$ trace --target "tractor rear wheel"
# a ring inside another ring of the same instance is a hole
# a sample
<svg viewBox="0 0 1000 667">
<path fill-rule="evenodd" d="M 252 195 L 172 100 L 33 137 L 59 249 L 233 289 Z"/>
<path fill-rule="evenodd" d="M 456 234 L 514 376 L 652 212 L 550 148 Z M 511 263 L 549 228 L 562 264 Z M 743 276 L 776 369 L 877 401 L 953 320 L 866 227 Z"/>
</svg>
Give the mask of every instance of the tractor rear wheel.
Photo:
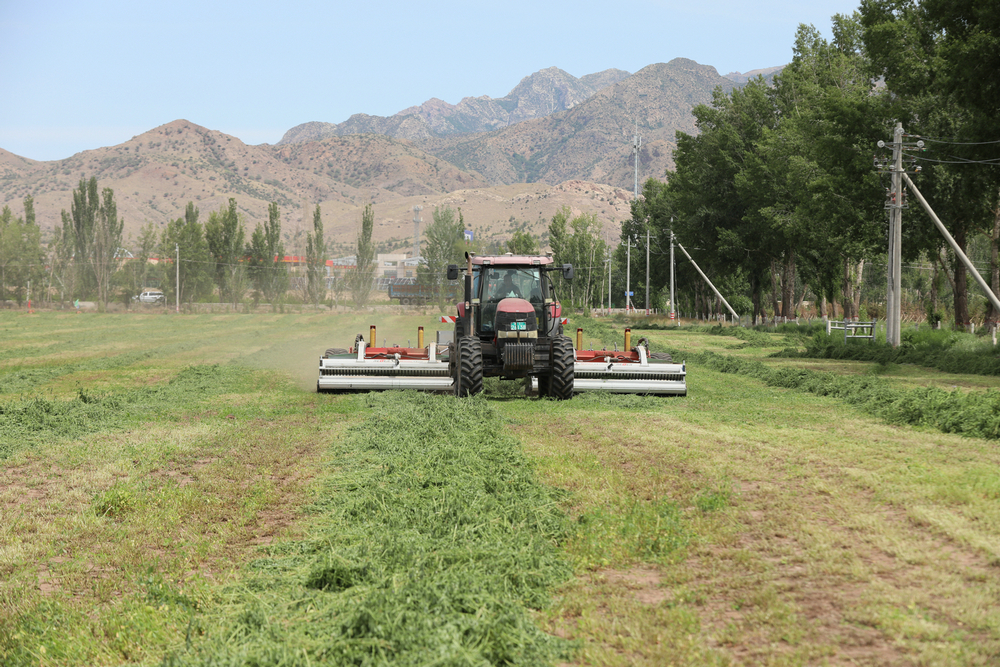
<svg viewBox="0 0 1000 667">
<path fill-rule="evenodd" d="M 553 340 L 552 365 L 553 365 L 548 394 L 558 400 L 572 399 L 574 387 L 574 362 L 573 345 L 571 339 L 565 336 L 556 336 Z"/>
<path fill-rule="evenodd" d="M 348 354 L 349 352 L 348 350 L 341 348 L 330 348 L 325 351 L 324 358 L 330 358 L 337 355 Z"/>
<path fill-rule="evenodd" d="M 672 361 L 672 356 L 668 353 L 658 352 L 654 352 L 649 354 L 649 359 L 651 360 Z"/>
<path fill-rule="evenodd" d="M 476 336 L 459 338 L 457 346 L 458 353 L 457 378 L 455 383 L 456 395 L 460 397 L 465 397 L 481 393 L 483 389 L 483 364 L 481 342 Z"/>
</svg>

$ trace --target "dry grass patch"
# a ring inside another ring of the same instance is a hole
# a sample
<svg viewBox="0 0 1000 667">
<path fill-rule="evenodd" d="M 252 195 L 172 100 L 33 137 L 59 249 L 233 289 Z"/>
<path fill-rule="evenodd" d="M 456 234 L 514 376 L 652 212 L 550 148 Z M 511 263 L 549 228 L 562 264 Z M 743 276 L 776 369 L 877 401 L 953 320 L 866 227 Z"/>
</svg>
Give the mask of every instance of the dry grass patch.
<svg viewBox="0 0 1000 667">
<path fill-rule="evenodd" d="M 30 449 L 15 450 L 0 471 L 0 663 L 30 664 L 37 657 L 49 664 L 110 664 L 155 658 L 189 637 L 192 615 L 210 600 L 218 584 L 235 579 L 243 566 L 271 542 L 302 536 L 301 508 L 311 497 L 325 447 L 351 419 L 308 395 L 289 394 L 286 381 L 271 381 L 271 392 L 256 390 L 269 379 L 230 368 L 223 373 L 206 370 L 182 373 L 179 381 L 145 394 L 131 389 L 116 394 L 114 381 L 136 372 L 107 372 L 109 400 L 124 400 L 127 411 L 149 410 L 150 422 L 134 419 L 103 421 L 95 411 L 89 433 L 77 439 L 56 438 Z"/>
<path fill-rule="evenodd" d="M 559 606 L 544 618 L 550 631 L 584 642 L 577 664 L 612 665 L 708 664 L 841 665 L 992 664 L 1000 658 L 1000 573 L 995 564 L 1000 515 L 995 470 L 1000 469 L 1000 457 L 993 443 L 879 424 L 832 400 L 769 387 L 689 366 L 689 396 L 684 399 L 655 399 L 578 397 L 542 420 L 518 418 L 519 434 L 539 461 L 545 480 L 570 491 L 566 507 L 575 517 L 587 516 L 606 506 L 605 525 L 584 523 L 565 548 L 576 558 L 578 577 L 564 588 Z M 648 512 L 667 498 L 678 510 L 685 543 L 669 554 L 644 554 L 625 524 Z"/>
<path fill-rule="evenodd" d="M 41 592 L 107 601 L 106 586 L 94 586 L 92 571 L 117 572 L 123 577 L 112 588 L 119 593 L 134 592 L 137 582 L 129 578 L 146 566 L 178 581 L 195 576 L 223 578 L 252 554 L 253 547 L 294 532 L 294 523 L 318 466 L 319 450 L 323 442 L 307 423 L 231 424 L 215 422 L 154 429 L 141 433 L 102 434 L 62 448 L 25 455 L 20 462 L 0 470 L 0 500 L 4 508 L 3 542 L 6 546 L 2 567 L 15 580 L 31 579 L 33 563 L 58 563 L 43 578 L 62 582 Z"/>
</svg>

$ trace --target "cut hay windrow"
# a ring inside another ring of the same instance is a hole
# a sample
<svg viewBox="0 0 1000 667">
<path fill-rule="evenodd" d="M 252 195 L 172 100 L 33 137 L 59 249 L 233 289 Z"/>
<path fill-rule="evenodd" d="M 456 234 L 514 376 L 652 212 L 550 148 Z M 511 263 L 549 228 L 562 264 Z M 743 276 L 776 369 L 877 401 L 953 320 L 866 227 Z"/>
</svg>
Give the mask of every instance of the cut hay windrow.
<svg viewBox="0 0 1000 667">
<path fill-rule="evenodd" d="M 818 395 L 836 397 L 889 423 L 935 428 L 943 432 L 990 439 L 1000 439 L 1000 392 L 993 390 L 979 392 L 947 391 L 931 387 L 912 389 L 898 389 L 883 379 L 875 376 L 845 376 L 802 369 L 783 367 L 770 367 L 757 360 L 748 360 L 707 352 L 689 355 L 692 362 L 718 372 L 737 374 L 754 378 L 770 386 L 798 390 Z"/>
<path fill-rule="evenodd" d="M 370 415 L 352 429 L 344 440 L 332 444 L 331 471 L 312 510 L 316 515 L 309 539 L 272 548 L 271 557 L 254 563 L 255 576 L 232 590 L 215 611 L 195 622 L 205 636 L 167 660 L 165 664 L 344 665 L 549 665 L 566 654 L 571 645 L 538 629 L 530 611 L 545 607 L 553 587 L 571 574 L 557 547 L 569 527 L 551 490 L 540 484 L 517 439 L 507 433 L 508 424 L 483 397 L 462 400 L 404 392 L 348 397 L 370 409 Z"/>
<path fill-rule="evenodd" d="M 0 462 L 21 450 L 34 448 L 61 439 L 83 438 L 100 432 L 137 427 L 155 415 L 166 415 L 180 411 L 191 402 L 200 403 L 208 396 L 224 393 L 253 376 L 251 372 L 237 365 L 212 365 L 187 366 L 167 382 L 148 387 L 134 388 L 118 388 L 106 391 L 94 391 L 78 386 L 75 398 L 63 399 L 36 394 L 0 402 Z"/>
</svg>

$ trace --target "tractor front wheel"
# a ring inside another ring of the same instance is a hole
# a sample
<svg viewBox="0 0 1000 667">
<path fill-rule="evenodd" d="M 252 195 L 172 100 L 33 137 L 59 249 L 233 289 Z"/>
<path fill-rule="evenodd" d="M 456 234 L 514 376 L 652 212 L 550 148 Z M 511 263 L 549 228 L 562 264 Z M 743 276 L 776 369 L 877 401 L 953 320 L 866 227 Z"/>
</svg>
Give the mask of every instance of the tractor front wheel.
<svg viewBox="0 0 1000 667">
<path fill-rule="evenodd" d="M 457 348 L 458 352 L 457 377 L 455 384 L 456 396 L 465 397 L 481 393 L 483 389 L 483 364 L 481 342 L 476 336 L 470 336 L 458 339 Z"/>
<path fill-rule="evenodd" d="M 572 399 L 574 387 L 574 360 L 573 345 L 571 339 L 565 336 L 558 336 L 553 339 L 552 372 L 548 394 L 558 400 Z"/>
</svg>

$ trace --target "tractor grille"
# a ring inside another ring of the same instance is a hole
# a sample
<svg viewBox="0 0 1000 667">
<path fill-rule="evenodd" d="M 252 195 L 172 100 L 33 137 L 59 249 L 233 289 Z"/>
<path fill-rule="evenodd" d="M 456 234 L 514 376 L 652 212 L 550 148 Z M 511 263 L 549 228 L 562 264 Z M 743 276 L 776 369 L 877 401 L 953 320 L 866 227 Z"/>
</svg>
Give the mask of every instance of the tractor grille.
<svg viewBox="0 0 1000 667">
<path fill-rule="evenodd" d="M 509 332 L 515 335 L 519 333 L 523 334 L 527 332 L 537 332 L 537 321 L 535 312 L 532 309 L 525 312 L 511 312 L 505 311 L 497 312 L 495 319 L 495 331 L 500 332 Z"/>
<path fill-rule="evenodd" d="M 503 347 L 502 354 L 503 366 L 505 371 L 511 371 L 530 370 L 534 367 L 535 347 L 532 343 L 517 343 L 507 342 Z"/>
</svg>

